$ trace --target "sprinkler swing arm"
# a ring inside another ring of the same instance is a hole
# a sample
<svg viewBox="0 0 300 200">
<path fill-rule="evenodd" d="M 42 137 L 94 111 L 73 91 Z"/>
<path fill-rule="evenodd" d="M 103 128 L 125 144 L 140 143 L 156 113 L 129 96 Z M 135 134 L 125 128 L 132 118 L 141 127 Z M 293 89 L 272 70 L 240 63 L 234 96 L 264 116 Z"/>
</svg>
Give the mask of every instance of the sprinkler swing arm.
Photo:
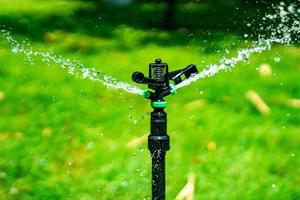
<svg viewBox="0 0 300 200">
<path fill-rule="evenodd" d="M 171 95 L 169 94 L 176 95 L 176 90 L 175 86 L 193 75 L 198 73 L 196 66 L 192 64 L 182 69 L 171 72 L 169 72 L 167 63 L 162 63 L 160 59 L 156 59 L 154 63 L 149 64 L 149 77 L 145 77 L 145 75 L 141 72 L 134 72 L 132 75 L 132 80 L 137 83 L 142 84 L 146 84 L 151 89 L 155 91 L 153 92 L 145 90 L 143 94 L 144 97 L 153 101 L 162 100 L 166 96 Z M 174 84 L 169 84 L 170 80 L 174 82 Z"/>
<path fill-rule="evenodd" d="M 167 113 L 164 112 L 164 108 L 167 106 L 167 102 L 163 98 L 171 94 L 174 95 L 177 93 L 175 85 L 179 84 L 184 80 L 190 77 L 194 74 L 198 73 L 196 66 L 192 64 L 182 69 L 171 72 L 169 72 L 168 66 L 166 63 L 162 63 L 161 59 L 156 59 L 154 63 L 149 63 L 149 77 L 145 77 L 145 75 L 141 72 L 134 72 L 132 75 L 132 80 L 137 83 L 142 84 L 146 84 L 150 90 L 145 90 L 142 95 L 147 99 L 151 100 L 151 105 L 154 110 L 151 113 L 151 117 L 150 134 L 148 137 L 148 148 L 151 154 L 152 160 L 152 200 L 165 200 L 165 156 L 166 152 L 170 149 L 170 139 L 167 133 Z M 170 80 L 174 82 L 174 84 L 170 84 Z"/>
</svg>

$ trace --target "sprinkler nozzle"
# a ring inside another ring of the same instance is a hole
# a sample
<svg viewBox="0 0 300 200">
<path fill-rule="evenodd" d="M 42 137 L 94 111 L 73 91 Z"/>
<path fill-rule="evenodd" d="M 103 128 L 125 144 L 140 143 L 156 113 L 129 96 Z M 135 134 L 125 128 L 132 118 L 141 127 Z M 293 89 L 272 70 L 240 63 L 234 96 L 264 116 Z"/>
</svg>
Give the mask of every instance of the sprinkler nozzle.
<svg viewBox="0 0 300 200">
<path fill-rule="evenodd" d="M 132 75 L 132 80 L 137 83 L 141 83 L 140 84 L 144 83 L 145 76 L 144 75 L 142 72 L 134 72 Z"/>
<path fill-rule="evenodd" d="M 161 59 L 157 58 L 154 63 L 149 63 L 149 76 L 147 77 L 141 72 L 134 72 L 132 75 L 132 80 L 137 83 L 142 84 L 147 84 L 149 89 L 154 90 L 152 91 L 144 92 L 143 96 L 154 101 L 164 101 L 163 98 L 171 94 L 174 95 L 177 93 L 175 85 L 180 83 L 194 74 L 198 73 L 197 67 L 192 64 L 182 69 L 171 72 L 169 72 L 168 65 L 167 63 L 163 63 Z M 174 84 L 169 84 L 170 81 L 174 82 Z"/>
</svg>

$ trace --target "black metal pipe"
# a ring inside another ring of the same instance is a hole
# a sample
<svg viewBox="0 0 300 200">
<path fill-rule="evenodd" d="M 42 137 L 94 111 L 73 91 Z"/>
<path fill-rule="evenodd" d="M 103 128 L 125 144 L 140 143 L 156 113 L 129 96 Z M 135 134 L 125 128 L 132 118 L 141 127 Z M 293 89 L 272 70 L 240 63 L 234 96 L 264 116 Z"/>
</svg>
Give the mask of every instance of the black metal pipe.
<svg viewBox="0 0 300 200">
<path fill-rule="evenodd" d="M 150 131 L 151 133 L 148 138 L 148 147 L 150 151 L 152 159 L 152 200 L 165 200 L 165 157 L 166 153 L 170 148 L 169 142 L 169 137 L 167 134 L 167 115 L 162 108 L 154 108 L 154 110 L 151 114 L 151 127 Z"/>
<path fill-rule="evenodd" d="M 158 151 L 151 154 L 152 160 L 152 199 L 155 200 L 165 200 L 165 155 L 166 153 L 162 151 Z"/>
</svg>

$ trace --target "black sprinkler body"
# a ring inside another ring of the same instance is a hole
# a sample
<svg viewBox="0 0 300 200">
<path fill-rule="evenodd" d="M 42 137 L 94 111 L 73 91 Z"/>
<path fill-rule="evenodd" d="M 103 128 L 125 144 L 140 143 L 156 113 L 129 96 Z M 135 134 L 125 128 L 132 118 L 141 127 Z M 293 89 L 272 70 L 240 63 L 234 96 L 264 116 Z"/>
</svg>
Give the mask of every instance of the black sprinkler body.
<svg viewBox="0 0 300 200">
<path fill-rule="evenodd" d="M 150 134 L 148 138 L 148 148 L 150 151 L 152 159 L 152 200 L 165 200 L 165 157 L 166 153 L 170 148 L 170 140 L 167 134 L 167 114 L 163 109 L 167 106 L 167 102 L 163 98 L 171 94 L 173 95 L 177 94 L 175 85 L 180 83 L 187 78 L 193 75 L 199 73 L 195 65 L 190 65 L 183 69 L 174 71 L 175 72 L 169 72 L 167 63 L 162 63 L 161 59 L 156 59 L 154 63 L 149 63 L 149 76 L 147 77 L 141 72 L 134 72 L 132 75 L 132 80 L 137 83 L 142 84 L 147 84 L 149 89 L 144 91 L 143 96 L 151 101 L 151 105 L 154 110 L 151 114 Z M 170 82 L 174 82 L 174 84 L 170 84 Z"/>
</svg>

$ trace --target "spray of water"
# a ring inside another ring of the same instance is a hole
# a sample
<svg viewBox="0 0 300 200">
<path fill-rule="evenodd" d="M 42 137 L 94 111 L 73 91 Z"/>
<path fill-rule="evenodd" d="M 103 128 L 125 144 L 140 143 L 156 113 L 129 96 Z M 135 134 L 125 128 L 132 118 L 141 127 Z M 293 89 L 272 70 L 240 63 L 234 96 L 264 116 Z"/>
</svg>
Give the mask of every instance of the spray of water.
<svg viewBox="0 0 300 200">
<path fill-rule="evenodd" d="M 277 44 L 290 44 L 299 41 L 300 33 L 300 0 L 297 0 L 296 3 L 287 4 L 282 1 L 278 6 L 274 6 L 274 14 L 266 14 L 263 18 L 263 24 L 260 28 L 261 33 L 258 37 L 258 41 L 253 42 L 250 48 L 242 49 L 238 51 L 238 55 L 236 57 L 228 58 L 222 58 L 219 64 L 214 65 L 209 65 L 203 70 L 199 73 L 184 81 L 176 86 L 176 88 L 181 88 L 190 84 L 200 79 L 213 76 L 221 71 L 227 71 L 233 69 L 238 63 L 243 62 L 247 62 L 250 56 L 255 53 L 260 53 L 267 50 L 270 50 L 272 45 Z"/>
<path fill-rule="evenodd" d="M 135 94 L 142 94 L 143 92 L 141 89 L 133 85 L 120 81 L 115 78 L 105 74 L 105 73 L 97 71 L 93 67 L 89 68 L 85 67 L 83 64 L 76 60 L 65 59 L 61 56 L 57 56 L 52 52 L 45 52 L 37 51 L 33 50 L 31 46 L 28 42 L 24 41 L 21 43 L 15 39 L 13 37 L 9 31 L 5 30 L 0 30 L 0 38 L 5 40 L 9 45 L 13 53 L 18 54 L 22 54 L 26 56 L 26 61 L 33 64 L 34 59 L 37 58 L 43 62 L 47 64 L 54 63 L 59 65 L 63 69 L 67 70 L 68 72 L 76 77 L 87 79 L 101 83 L 108 87 L 119 89 L 121 89 L 127 92 Z"/>
<path fill-rule="evenodd" d="M 219 64 L 212 64 L 207 66 L 199 73 L 185 80 L 176 86 L 176 88 L 181 88 L 190 84 L 200 79 L 213 76 L 221 71 L 227 71 L 233 69 L 239 62 L 247 62 L 250 56 L 255 53 L 260 53 L 267 50 L 270 50 L 273 44 L 291 44 L 292 42 L 299 41 L 300 33 L 300 0 L 296 0 L 296 3 L 288 4 L 281 2 L 278 6 L 274 6 L 274 13 L 265 15 L 262 20 L 263 24 L 260 28 L 261 33 L 258 37 L 258 40 L 252 43 L 251 47 L 239 50 L 236 57 L 228 58 L 222 58 Z M 84 67 L 79 61 L 67 59 L 56 55 L 52 52 L 46 52 L 34 51 L 27 42 L 20 43 L 12 37 L 9 31 L 5 30 L 0 30 L 0 38 L 3 38 L 10 46 L 12 52 L 15 53 L 24 54 L 31 64 L 35 57 L 47 64 L 54 63 L 58 64 L 61 68 L 65 69 L 74 76 L 99 82 L 109 87 L 120 89 L 130 93 L 142 95 L 143 91 L 139 88 L 133 85 L 120 81 L 115 78 L 105 74 L 102 72 L 98 72 L 93 68 Z M 249 22 L 246 26 L 252 26 Z"/>
</svg>

